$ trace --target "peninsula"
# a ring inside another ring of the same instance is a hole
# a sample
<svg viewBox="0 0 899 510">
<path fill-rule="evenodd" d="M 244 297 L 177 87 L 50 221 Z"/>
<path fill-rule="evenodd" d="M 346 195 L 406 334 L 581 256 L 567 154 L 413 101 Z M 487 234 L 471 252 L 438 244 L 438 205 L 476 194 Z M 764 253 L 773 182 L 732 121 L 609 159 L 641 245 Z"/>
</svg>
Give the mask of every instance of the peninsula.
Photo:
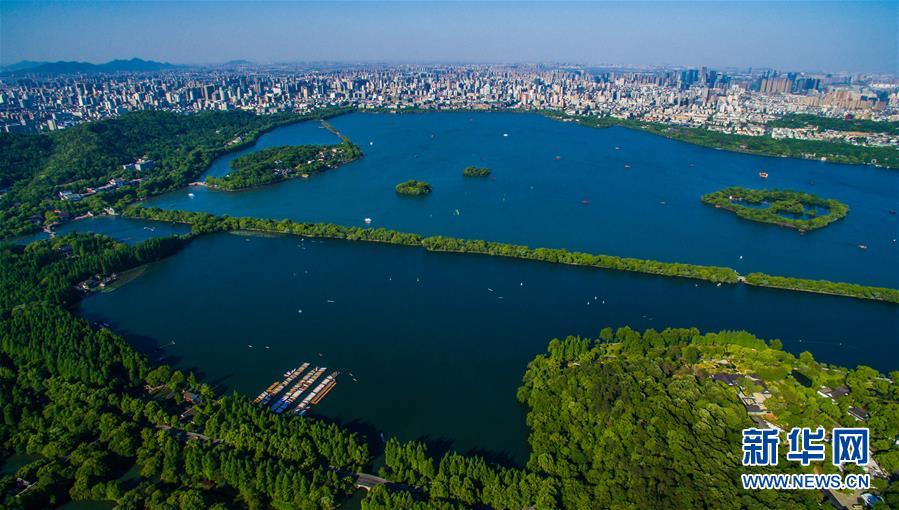
<svg viewBox="0 0 899 510">
<path fill-rule="evenodd" d="M 332 169 L 362 157 L 361 149 L 347 140 L 339 144 L 333 145 L 310 145 L 273 147 L 250 153 L 240 157 L 231 162 L 231 172 L 223 177 L 207 177 L 205 182 L 209 188 L 232 191 L 270 184 L 297 177 L 307 178 L 311 175 Z"/>
</svg>

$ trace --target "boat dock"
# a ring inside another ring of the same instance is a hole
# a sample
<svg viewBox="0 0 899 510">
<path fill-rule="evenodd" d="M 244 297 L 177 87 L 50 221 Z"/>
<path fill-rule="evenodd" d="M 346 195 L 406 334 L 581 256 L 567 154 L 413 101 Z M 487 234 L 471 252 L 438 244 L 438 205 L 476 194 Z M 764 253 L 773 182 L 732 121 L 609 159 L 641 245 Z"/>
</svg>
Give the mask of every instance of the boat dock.
<svg viewBox="0 0 899 510">
<path fill-rule="evenodd" d="M 327 370 L 325 367 L 316 367 L 305 376 L 274 404 L 270 407 L 274 413 L 280 414 L 289 408 L 299 397 L 306 390 Z"/>
<path fill-rule="evenodd" d="M 293 412 L 302 415 L 312 406 L 318 404 L 334 387 L 341 372 L 335 370 L 321 380 L 327 371 L 327 367 L 315 366 L 307 372 L 311 364 L 305 361 L 296 368 L 285 373 L 282 380 L 274 382 L 253 400 L 254 404 L 267 407 L 276 414 L 281 414 L 287 411 L 305 394 L 305 396 Z M 319 383 L 310 392 L 306 393 L 317 382 Z"/>
<path fill-rule="evenodd" d="M 301 415 L 305 413 L 311 405 L 318 404 L 324 397 L 336 384 L 336 378 L 340 373 L 335 371 L 329 375 L 311 392 L 302 400 L 295 410 L 295 413 Z"/>
<path fill-rule="evenodd" d="M 284 374 L 284 379 L 280 381 L 276 381 L 254 399 L 253 404 L 264 405 L 270 401 L 275 396 L 285 389 L 290 384 L 304 371 L 309 367 L 310 363 L 303 363 L 295 369 L 289 371 Z"/>
</svg>

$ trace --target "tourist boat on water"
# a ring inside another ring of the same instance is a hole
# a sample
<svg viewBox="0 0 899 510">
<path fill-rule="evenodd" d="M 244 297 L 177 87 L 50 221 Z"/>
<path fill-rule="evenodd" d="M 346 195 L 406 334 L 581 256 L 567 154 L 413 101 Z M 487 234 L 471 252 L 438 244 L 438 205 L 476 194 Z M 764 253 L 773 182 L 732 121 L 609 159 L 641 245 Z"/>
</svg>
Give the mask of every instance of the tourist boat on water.
<svg viewBox="0 0 899 510">
<path fill-rule="evenodd" d="M 860 245 L 859 243 L 858 248 L 862 250 L 866 250 L 868 249 L 867 245 L 861 244 Z"/>
<path fill-rule="evenodd" d="M 372 219 L 368 217 L 364 218 L 364 223 L 366 224 L 370 224 L 372 223 Z"/>
<path fill-rule="evenodd" d="M 763 172 L 759 172 L 759 177 L 763 179 L 767 179 L 769 175 L 767 172 L 761 171 Z"/>
</svg>

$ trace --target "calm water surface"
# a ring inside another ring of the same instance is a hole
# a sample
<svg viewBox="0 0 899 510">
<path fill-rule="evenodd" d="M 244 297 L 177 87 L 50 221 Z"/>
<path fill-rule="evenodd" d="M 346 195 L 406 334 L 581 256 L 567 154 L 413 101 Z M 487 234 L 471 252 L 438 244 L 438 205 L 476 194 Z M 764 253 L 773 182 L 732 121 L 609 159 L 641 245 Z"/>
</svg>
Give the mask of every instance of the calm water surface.
<svg viewBox="0 0 899 510">
<path fill-rule="evenodd" d="M 190 232 L 190 226 L 186 225 L 146 220 L 125 218 L 114 216 L 100 216 L 66 223 L 56 229 L 57 235 L 61 236 L 74 232 L 91 232 L 105 235 L 128 244 L 135 244 L 154 237 L 168 236 Z M 13 242 L 24 244 L 49 238 L 46 232 L 41 231 L 30 235 L 14 239 Z"/>
<path fill-rule="evenodd" d="M 744 274 L 757 270 L 773 274 L 899 287 L 899 221 L 888 211 L 899 208 L 899 171 L 781 158 L 760 157 L 713 150 L 623 128 L 592 129 L 528 114 L 482 113 L 444 113 L 400 115 L 358 113 L 334 118 L 330 122 L 364 149 L 364 159 L 307 180 L 294 180 L 258 189 L 234 193 L 205 190 L 182 190 L 151 200 L 149 205 L 214 213 L 362 225 L 365 217 L 373 218 L 374 225 L 430 235 L 438 234 L 662 260 L 729 266 Z M 747 221 L 700 203 L 700 195 L 728 186 L 794 189 L 841 200 L 852 209 L 847 218 L 801 237 L 795 230 Z M 282 144 L 333 143 L 337 138 L 313 121 L 281 128 L 261 137 L 256 147 L 245 149 L 242 153 Z M 393 190 L 398 182 L 414 178 L 431 182 L 435 192 L 424 198 L 398 197 Z M 461 171 L 467 165 L 489 166 L 494 174 L 488 179 L 462 178 Z M 214 162 L 208 174 L 226 174 L 233 154 Z M 767 181 L 757 177 L 761 169 L 771 174 Z"/>
<path fill-rule="evenodd" d="M 812 351 L 818 359 L 843 365 L 869 364 L 881 370 L 899 369 L 896 333 L 899 329 L 899 307 L 883 303 L 739 286 L 717 286 L 707 283 L 471 255 L 437 254 L 406 247 L 283 237 L 253 237 L 222 233 L 199 238 L 178 254 L 149 267 L 140 278 L 113 292 L 95 294 L 81 303 L 81 314 L 107 323 L 145 349 L 175 341 L 165 352 L 180 367 L 196 370 L 209 380 L 253 397 L 286 370 L 305 360 L 354 374 L 358 382 L 345 375 L 315 412 L 341 422 L 360 424 L 402 439 L 422 438 L 462 451 L 485 451 L 521 464 L 527 457 L 525 413 L 514 397 L 528 361 L 544 350 L 550 338 L 574 334 L 595 337 L 602 327 L 628 325 L 638 329 L 696 326 L 704 330 L 746 329 L 766 338 L 780 338 L 791 352 Z"/>
</svg>

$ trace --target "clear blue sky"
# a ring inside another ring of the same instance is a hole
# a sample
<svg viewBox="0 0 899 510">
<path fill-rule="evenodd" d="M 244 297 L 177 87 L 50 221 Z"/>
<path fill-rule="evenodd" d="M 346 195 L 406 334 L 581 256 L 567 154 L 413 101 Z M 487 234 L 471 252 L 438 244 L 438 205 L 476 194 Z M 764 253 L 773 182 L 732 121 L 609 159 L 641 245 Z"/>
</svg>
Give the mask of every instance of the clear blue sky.
<svg viewBox="0 0 899 510">
<path fill-rule="evenodd" d="M 897 2 L 601 2 L 483 3 L 461 2 L 155 2 L 21 2 L 0 0 L 0 63 L 9 64 L 21 60 L 82 60 L 94 62 L 135 57 L 180 63 L 209 63 L 237 59 L 265 62 L 307 61 L 450 62 L 567 62 L 589 64 L 691 65 L 776 67 L 782 69 L 897 73 Z"/>
</svg>

